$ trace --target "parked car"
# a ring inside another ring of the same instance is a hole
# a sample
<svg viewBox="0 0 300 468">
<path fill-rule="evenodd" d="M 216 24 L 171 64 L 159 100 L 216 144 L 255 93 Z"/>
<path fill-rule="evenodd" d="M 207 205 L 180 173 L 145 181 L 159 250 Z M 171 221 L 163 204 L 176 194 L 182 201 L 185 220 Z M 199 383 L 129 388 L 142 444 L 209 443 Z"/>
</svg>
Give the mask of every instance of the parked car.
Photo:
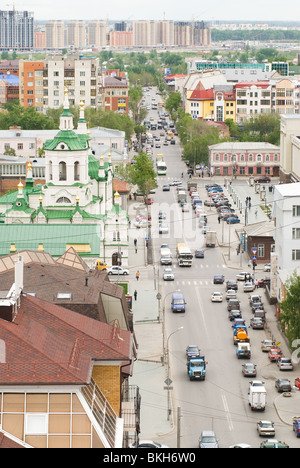
<svg viewBox="0 0 300 468">
<path fill-rule="evenodd" d="M 237 217 L 229 217 L 229 219 L 228 217 L 226 221 L 227 223 L 228 224 L 235 224 L 240 223 L 240 219 Z"/>
<path fill-rule="evenodd" d="M 236 280 L 239 281 L 246 281 L 248 278 L 248 280 L 252 278 L 252 273 L 248 272 L 241 272 L 236 275 Z"/>
<path fill-rule="evenodd" d="M 275 387 L 279 393 L 287 392 L 291 392 L 292 389 L 290 381 L 287 379 L 277 379 L 275 382 Z"/>
<path fill-rule="evenodd" d="M 242 373 L 246 378 L 246 376 L 256 377 L 257 373 L 256 365 L 255 365 L 252 363 L 247 363 L 242 365 Z"/>
<path fill-rule="evenodd" d="M 167 224 L 160 223 L 159 226 L 159 234 L 168 234 L 169 230 L 169 229 Z"/>
<path fill-rule="evenodd" d="M 110 275 L 129 275 L 129 270 L 127 269 L 125 269 L 119 266 L 113 266 L 107 269 L 107 274 Z"/>
<path fill-rule="evenodd" d="M 253 181 L 256 183 L 266 183 L 271 182 L 271 178 L 267 176 L 262 177 L 258 178 L 257 178 Z"/>
<path fill-rule="evenodd" d="M 161 449 L 168 448 L 168 446 L 166 445 L 160 444 L 154 441 L 150 440 L 139 440 L 138 444 L 134 443 L 129 445 L 129 448 L 133 448 L 134 449 L 138 448 L 155 449 Z"/>
<path fill-rule="evenodd" d="M 271 349 L 275 347 L 275 343 L 271 340 L 264 340 L 263 342 L 262 340 L 261 348 L 262 352 L 269 352 Z"/>
<path fill-rule="evenodd" d="M 278 366 L 280 371 L 289 370 L 293 370 L 293 364 L 291 359 L 286 357 L 283 357 L 278 360 Z"/>
<path fill-rule="evenodd" d="M 300 389 L 300 377 L 299 377 L 295 379 L 294 384 L 296 388 L 298 388 L 299 391 Z"/>
<path fill-rule="evenodd" d="M 276 362 L 281 358 L 283 357 L 282 352 L 279 348 L 273 348 L 269 350 L 268 356 L 270 361 L 272 362 Z"/>
<path fill-rule="evenodd" d="M 271 264 L 270 263 L 265 265 L 264 266 L 264 271 L 266 272 L 270 272 L 271 270 Z"/>
<path fill-rule="evenodd" d="M 264 441 L 260 444 L 260 448 L 289 448 L 289 445 L 284 442 L 279 441 L 275 439 L 269 439 Z"/>
<path fill-rule="evenodd" d="M 223 297 L 222 293 L 218 292 L 214 292 L 211 297 L 211 301 L 214 302 L 221 302 L 223 301 Z"/>
<path fill-rule="evenodd" d="M 199 439 L 199 448 L 219 448 L 219 446 L 218 441 L 214 432 L 209 430 L 210 431 L 205 430 L 207 431 L 202 431 L 201 435 Z"/>
<path fill-rule="evenodd" d="M 257 423 L 257 430 L 260 436 L 267 436 L 271 437 L 275 436 L 275 427 L 273 422 L 266 420 L 262 420 Z"/>
</svg>

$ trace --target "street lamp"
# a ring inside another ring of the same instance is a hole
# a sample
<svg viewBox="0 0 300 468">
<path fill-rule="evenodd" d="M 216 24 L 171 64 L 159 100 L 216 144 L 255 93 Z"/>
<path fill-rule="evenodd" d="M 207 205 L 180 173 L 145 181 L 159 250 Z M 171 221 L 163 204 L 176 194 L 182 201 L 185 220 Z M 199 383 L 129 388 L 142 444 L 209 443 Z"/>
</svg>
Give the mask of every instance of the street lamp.
<svg viewBox="0 0 300 468">
<path fill-rule="evenodd" d="M 167 419 L 169 422 L 170 412 L 171 414 L 170 401 L 170 386 L 172 382 L 170 379 L 170 375 L 169 356 L 169 340 L 171 337 L 173 335 L 184 328 L 185 327 L 181 326 L 170 334 L 167 339 L 166 355 L 167 357 L 167 379 L 166 379 L 168 395 L 167 393 Z"/>
</svg>

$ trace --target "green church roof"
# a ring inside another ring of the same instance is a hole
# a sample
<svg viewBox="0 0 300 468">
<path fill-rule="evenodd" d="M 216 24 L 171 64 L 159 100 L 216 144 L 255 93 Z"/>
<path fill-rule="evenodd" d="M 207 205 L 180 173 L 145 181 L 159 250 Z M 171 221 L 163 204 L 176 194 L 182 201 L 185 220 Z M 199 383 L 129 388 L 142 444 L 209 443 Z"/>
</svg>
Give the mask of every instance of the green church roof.
<svg viewBox="0 0 300 468">
<path fill-rule="evenodd" d="M 65 146 L 66 145 L 69 151 L 81 151 L 85 150 L 89 148 L 88 142 L 91 138 L 87 135 L 82 134 L 78 134 L 72 130 L 62 130 L 51 140 L 47 140 L 45 143 L 45 150 L 52 151 L 66 151 Z"/>
</svg>

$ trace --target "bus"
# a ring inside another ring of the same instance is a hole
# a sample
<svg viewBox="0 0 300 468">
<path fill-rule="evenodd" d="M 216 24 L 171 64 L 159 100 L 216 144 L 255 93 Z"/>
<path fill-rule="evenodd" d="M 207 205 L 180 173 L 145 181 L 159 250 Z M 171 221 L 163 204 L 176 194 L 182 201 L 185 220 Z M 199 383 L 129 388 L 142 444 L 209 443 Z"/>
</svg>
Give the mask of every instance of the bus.
<svg viewBox="0 0 300 468">
<path fill-rule="evenodd" d="M 193 255 L 191 251 L 188 246 L 185 245 L 187 244 L 178 244 L 177 247 L 176 252 L 177 250 L 177 256 L 178 266 L 183 267 L 181 266 L 186 266 L 191 267 L 193 262 Z"/>
<path fill-rule="evenodd" d="M 167 171 L 167 167 L 165 162 L 163 161 L 157 161 L 157 175 L 166 175 Z"/>
</svg>

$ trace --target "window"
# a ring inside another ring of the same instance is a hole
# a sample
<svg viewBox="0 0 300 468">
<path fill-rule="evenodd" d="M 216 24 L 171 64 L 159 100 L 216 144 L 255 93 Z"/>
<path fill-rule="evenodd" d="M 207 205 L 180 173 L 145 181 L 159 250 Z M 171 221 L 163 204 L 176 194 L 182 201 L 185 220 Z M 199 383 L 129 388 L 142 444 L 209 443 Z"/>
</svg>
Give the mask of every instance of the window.
<svg viewBox="0 0 300 468">
<path fill-rule="evenodd" d="M 299 217 L 300 215 L 300 206 L 298 205 L 293 205 L 292 210 L 292 216 L 295 217 Z"/>
<path fill-rule="evenodd" d="M 56 203 L 59 204 L 71 204 L 71 200 L 69 198 L 65 197 L 60 197 L 57 201 Z"/>
<path fill-rule="evenodd" d="M 46 414 L 32 413 L 34 414 L 26 414 L 25 421 L 25 434 L 28 435 L 45 435 L 47 434 L 48 426 L 48 415 Z"/>
<path fill-rule="evenodd" d="M 293 261 L 300 260 L 300 250 L 295 250 L 297 249 L 293 250 L 292 251 L 292 259 Z"/>
<path fill-rule="evenodd" d="M 293 228 L 292 231 L 292 239 L 300 239 L 300 228 Z"/>
<path fill-rule="evenodd" d="M 265 254 L 265 245 L 263 244 L 258 244 L 258 250 L 257 254 L 259 258 L 260 257 L 263 258 Z"/>
</svg>

